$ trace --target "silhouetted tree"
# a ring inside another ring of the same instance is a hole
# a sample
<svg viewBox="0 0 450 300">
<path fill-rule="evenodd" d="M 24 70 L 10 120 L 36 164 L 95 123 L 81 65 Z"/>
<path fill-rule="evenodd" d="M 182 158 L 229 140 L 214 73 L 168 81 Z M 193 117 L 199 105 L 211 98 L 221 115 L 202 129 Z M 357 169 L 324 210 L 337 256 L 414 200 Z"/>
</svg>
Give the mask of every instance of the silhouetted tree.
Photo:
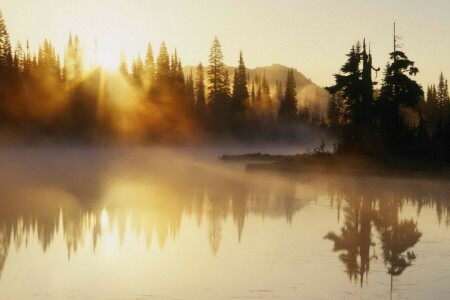
<svg viewBox="0 0 450 300">
<path fill-rule="evenodd" d="M 340 127 L 341 123 L 340 124 L 341 114 L 339 102 L 338 95 L 337 93 L 335 94 L 331 94 L 329 97 L 328 107 L 327 114 L 328 123 L 331 128 L 336 129 Z"/>
<path fill-rule="evenodd" d="M 125 53 L 123 50 L 121 53 L 120 59 L 119 70 L 120 74 L 122 74 L 125 78 L 129 78 L 129 74 L 128 65 L 126 58 Z"/>
<path fill-rule="evenodd" d="M 0 80 L 3 82 L 11 78 L 7 75 L 12 74 L 13 66 L 13 57 L 10 40 L 8 31 L 5 23 L 3 17 L 1 10 L 0 13 Z"/>
<path fill-rule="evenodd" d="M 195 87 L 196 109 L 198 113 L 200 120 L 204 121 L 206 116 L 206 99 L 205 92 L 204 75 L 204 71 L 203 66 L 201 63 L 197 66 L 197 70 L 196 72 L 197 76 L 195 84 Z"/>
<path fill-rule="evenodd" d="M 156 78 L 155 85 L 159 87 L 161 87 L 167 85 L 169 81 L 171 69 L 170 62 L 169 54 L 165 42 L 163 42 L 160 47 L 160 49 L 159 54 L 157 58 L 156 69 Z"/>
<path fill-rule="evenodd" d="M 143 79 L 145 70 L 144 68 L 144 64 L 140 55 L 139 53 L 137 57 L 133 62 L 132 65 L 132 70 L 131 77 L 135 85 L 139 86 L 139 87 L 143 86 Z"/>
<path fill-rule="evenodd" d="M 230 113 L 229 103 L 230 95 L 230 85 L 228 72 L 226 70 L 223 61 L 223 56 L 220 43 L 216 36 L 213 42 L 209 58 L 209 65 L 207 73 L 209 85 L 208 105 L 210 109 L 213 119 L 217 120 L 217 126 L 222 130 L 229 127 Z"/>
<path fill-rule="evenodd" d="M 186 104 L 186 108 L 188 113 L 190 114 L 194 112 L 195 104 L 195 91 L 193 75 L 191 69 L 191 72 L 189 73 L 185 82 L 185 90 L 186 88 L 185 94 L 187 103 Z"/>
<path fill-rule="evenodd" d="M 156 69 L 154 60 L 154 56 L 152 47 L 150 43 L 148 43 L 146 52 L 144 65 L 145 79 L 146 87 L 151 87 L 155 79 L 156 73 Z"/>
<path fill-rule="evenodd" d="M 411 150 L 411 144 L 408 140 L 408 128 L 401 115 L 402 109 L 413 108 L 418 104 L 423 95 L 422 87 L 409 77 L 417 74 L 419 70 L 415 66 L 413 61 L 409 60 L 405 53 L 398 50 L 397 39 L 394 32 L 394 50 L 390 55 L 391 60 L 386 67 L 385 74 L 381 89 L 380 97 L 378 102 L 379 106 L 379 114 L 381 135 L 386 145 L 391 153 L 397 153 Z"/>
<path fill-rule="evenodd" d="M 297 94 L 296 89 L 296 85 L 294 75 L 294 70 L 290 69 L 288 72 L 284 95 L 279 107 L 278 116 L 278 121 L 283 122 L 290 122 L 288 123 L 294 122 L 297 118 L 297 100 L 296 96 Z"/>
<path fill-rule="evenodd" d="M 240 52 L 238 68 L 236 70 L 234 80 L 233 89 L 232 102 L 232 106 L 233 114 L 238 115 L 236 114 L 241 114 L 245 113 L 246 106 L 246 102 L 249 97 L 247 86 L 247 71 L 244 62 L 242 52 Z"/>
</svg>

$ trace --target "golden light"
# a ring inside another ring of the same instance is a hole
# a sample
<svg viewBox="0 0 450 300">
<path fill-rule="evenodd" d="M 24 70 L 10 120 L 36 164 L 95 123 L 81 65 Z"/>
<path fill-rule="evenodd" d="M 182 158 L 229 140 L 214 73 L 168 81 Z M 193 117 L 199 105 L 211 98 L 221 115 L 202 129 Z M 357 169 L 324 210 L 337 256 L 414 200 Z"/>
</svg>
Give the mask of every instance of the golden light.
<svg viewBox="0 0 450 300">
<path fill-rule="evenodd" d="M 102 43 L 95 41 L 93 44 L 86 47 L 86 60 L 87 68 L 94 68 L 100 66 L 107 70 L 117 70 L 119 65 L 120 59 L 120 48 L 117 46 L 112 44 Z"/>
<path fill-rule="evenodd" d="M 105 209 L 103 209 L 101 213 L 101 220 L 100 220 L 102 228 L 107 228 L 109 224 L 109 218 L 107 213 Z"/>
</svg>

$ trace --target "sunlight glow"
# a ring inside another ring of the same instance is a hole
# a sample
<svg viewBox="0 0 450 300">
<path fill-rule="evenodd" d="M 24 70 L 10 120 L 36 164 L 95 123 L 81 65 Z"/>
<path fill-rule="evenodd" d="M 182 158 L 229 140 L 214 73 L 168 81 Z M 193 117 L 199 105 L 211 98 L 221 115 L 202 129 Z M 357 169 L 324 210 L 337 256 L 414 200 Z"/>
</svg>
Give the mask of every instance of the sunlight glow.
<svg viewBox="0 0 450 300">
<path fill-rule="evenodd" d="M 109 218 L 107 213 L 105 209 L 103 209 L 101 213 L 101 224 L 102 228 L 107 228 L 109 224 Z"/>
<path fill-rule="evenodd" d="M 96 41 L 85 49 L 86 54 L 86 58 L 87 68 L 94 68 L 100 66 L 105 69 L 110 70 L 117 70 L 119 65 L 120 57 L 120 51 L 119 47 L 112 45 L 107 45 L 104 43 L 100 43 Z"/>
</svg>

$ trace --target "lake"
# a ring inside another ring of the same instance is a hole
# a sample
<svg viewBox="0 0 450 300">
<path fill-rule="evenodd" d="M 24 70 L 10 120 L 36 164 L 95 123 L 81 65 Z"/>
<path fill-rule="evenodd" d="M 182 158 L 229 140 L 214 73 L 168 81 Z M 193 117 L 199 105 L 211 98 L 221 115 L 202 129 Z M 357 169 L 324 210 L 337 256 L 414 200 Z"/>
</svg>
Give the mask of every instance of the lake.
<svg viewBox="0 0 450 300">
<path fill-rule="evenodd" d="M 450 292 L 450 186 L 447 181 L 392 178 L 356 178 L 303 174 L 298 176 L 266 173 L 247 173 L 243 164 L 219 162 L 216 158 L 221 152 L 140 148 L 96 149 L 42 148 L 8 148 L 0 150 L 0 299 L 304 299 L 447 299 Z"/>
</svg>

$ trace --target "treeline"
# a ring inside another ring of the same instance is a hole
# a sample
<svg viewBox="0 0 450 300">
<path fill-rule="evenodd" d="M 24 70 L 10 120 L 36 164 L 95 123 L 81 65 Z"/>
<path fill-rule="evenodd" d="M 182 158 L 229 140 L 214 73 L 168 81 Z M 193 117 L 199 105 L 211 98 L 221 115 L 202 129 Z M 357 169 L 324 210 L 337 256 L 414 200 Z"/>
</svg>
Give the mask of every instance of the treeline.
<svg viewBox="0 0 450 300">
<path fill-rule="evenodd" d="M 76 141 L 135 139 L 147 141 L 186 141 L 207 138 L 235 138 L 247 140 L 301 139 L 306 130 L 327 126 L 318 104 L 311 114 L 308 105 L 302 106 L 298 103 L 293 68 L 288 71 L 286 83 L 276 82 L 273 91 L 264 74 L 250 77 L 241 51 L 234 74 L 229 74 L 223 60 L 221 45 L 216 37 L 213 42 L 207 66 L 198 64 L 195 79 L 192 73 L 184 74 L 182 63 L 176 51 L 172 55 L 163 41 L 156 57 L 149 43 L 143 58 L 139 54 L 128 67 L 124 52 L 122 53 L 118 72 L 106 72 L 99 64 L 86 68 L 86 59 L 78 36 L 69 36 L 64 56 L 60 57 L 51 41 L 45 40 L 39 48 L 38 54 L 31 52 L 28 40 L 24 47 L 20 42 L 12 49 L 4 19 L 0 16 L 0 131 L 3 136 L 25 138 L 29 140 L 43 138 Z"/>
<path fill-rule="evenodd" d="M 413 78 L 419 71 L 414 62 L 410 60 L 404 52 L 399 50 L 397 42 L 398 37 L 394 34 L 394 50 L 389 55 L 389 61 L 384 69 L 380 88 L 376 89 L 377 82 L 373 81 L 373 74 L 378 75 L 380 69 L 373 66 L 371 53 L 367 48 L 365 41 L 356 43 L 347 55 L 347 60 L 340 70 L 339 74 L 335 74 L 335 85 L 326 88 L 331 94 L 329 102 L 327 118 L 331 127 L 343 133 L 336 150 L 340 153 L 354 153 L 380 157 L 393 156 L 437 160 L 450 159 L 450 101 L 447 81 L 441 73 L 437 87 L 434 85 L 428 86 L 426 98 L 423 89 Z"/>
</svg>

